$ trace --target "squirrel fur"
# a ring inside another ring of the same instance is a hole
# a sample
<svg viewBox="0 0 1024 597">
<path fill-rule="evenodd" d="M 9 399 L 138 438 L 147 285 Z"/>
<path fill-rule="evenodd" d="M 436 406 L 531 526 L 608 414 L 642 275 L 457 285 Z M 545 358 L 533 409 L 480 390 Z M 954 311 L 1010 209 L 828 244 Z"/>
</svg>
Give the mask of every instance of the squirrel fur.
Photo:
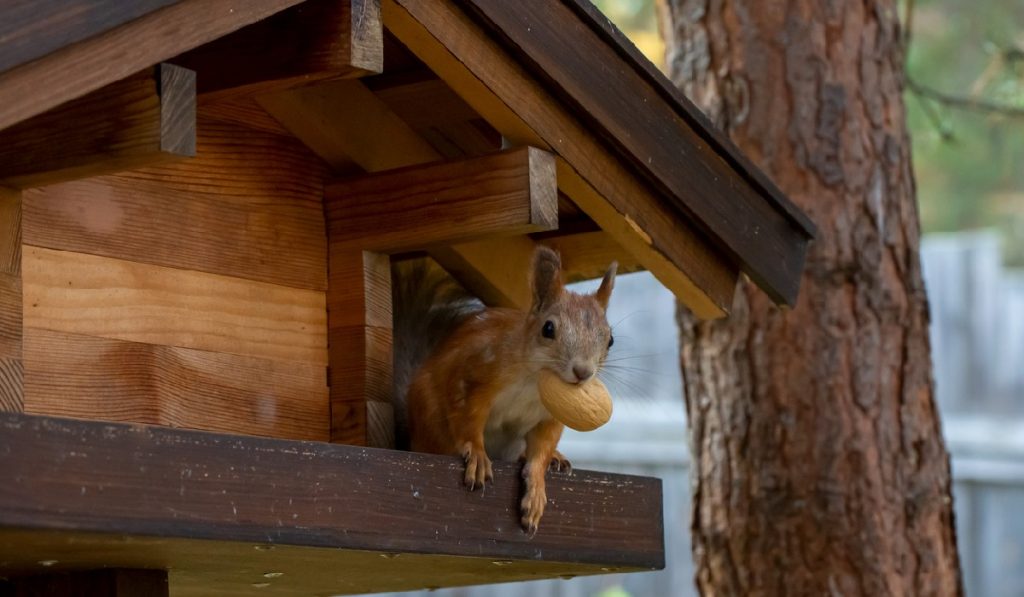
<svg viewBox="0 0 1024 597">
<path fill-rule="evenodd" d="M 419 268 L 396 273 L 394 277 L 396 414 L 399 446 L 422 452 L 462 456 L 466 464 L 464 482 L 470 490 L 481 488 L 493 478 L 491 460 L 522 460 L 525 489 L 520 505 L 522 526 L 531 533 L 536 531 L 546 503 L 545 474 L 549 467 L 569 470 L 569 463 L 556 448 L 565 426 L 553 418 L 540 403 L 536 379 L 542 369 L 549 369 L 571 384 L 583 383 L 598 373 L 614 340 L 605 314 L 614 283 L 616 264 L 612 263 L 595 294 L 581 295 L 564 288 L 559 255 L 549 248 L 539 246 L 534 255 L 530 280 L 533 303 L 528 311 L 505 308 L 485 308 L 440 273 L 431 274 Z"/>
</svg>

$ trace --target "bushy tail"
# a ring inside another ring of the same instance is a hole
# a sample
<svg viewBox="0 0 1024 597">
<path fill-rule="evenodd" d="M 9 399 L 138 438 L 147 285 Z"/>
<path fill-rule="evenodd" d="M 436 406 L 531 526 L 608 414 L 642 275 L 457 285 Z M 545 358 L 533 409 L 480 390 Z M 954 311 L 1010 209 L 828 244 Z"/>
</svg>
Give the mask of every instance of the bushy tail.
<svg viewBox="0 0 1024 597">
<path fill-rule="evenodd" d="M 394 373 L 393 387 L 396 446 L 400 449 L 409 449 L 408 421 L 406 403 L 407 390 L 418 367 L 465 317 L 482 309 L 483 304 L 464 289 L 441 268 L 427 258 L 395 263 L 392 267 L 392 282 Z"/>
</svg>

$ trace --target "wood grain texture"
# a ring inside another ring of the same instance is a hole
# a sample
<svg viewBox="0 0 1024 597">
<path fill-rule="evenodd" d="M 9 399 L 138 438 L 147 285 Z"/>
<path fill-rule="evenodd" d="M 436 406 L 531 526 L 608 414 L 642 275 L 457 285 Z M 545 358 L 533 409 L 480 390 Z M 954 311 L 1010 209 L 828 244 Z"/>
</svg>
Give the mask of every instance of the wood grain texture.
<svg viewBox="0 0 1024 597">
<path fill-rule="evenodd" d="M 21 240 L 21 192 L 0 187 L 0 411 L 19 412 L 23 411 L 22 354 L 22 327 Z"/>
<path fill-rule="evenodd" d="M 14 597 L 168 597 L 169 593 L 168 572 L 161 570 L 104 569 L 100 570 L 60 573 L 39 574 L 11 579 L 9 583 L 9 596 Z"/>
<path fill-rule="evenodd" d="M 513 236 L 494 240 L 484 240 L 445 247 L 438 247 L 430 251 L 431 257 L 457 280 L 463 286 L 489 306 L 529 309 L 532 299 L 529 276 L 532 266 L 536 244 L 527 236 Z"/>
<path fill-rule="evenodd" d="M 370 433 L 369 420 L 371 403 L 391 404 L 393 365 L 393 335 L 390 327 L 361 326 L 350 326 L 330 329 L 328 335 L 330 350 L 329 378 L 331 402 L 331 442 L 394 448 L 394 424 L 386 426 L 375 425 L 375 431 L 385 431 L 390 427 L 390 433 Z"/>
<path fill-rule="evenodd" d="M 328 184 L 325 189 L 325 205 L 329 238 L 332 245 L 342 244 L 360 249 L 393 253 L 502 235 L 511 235 L 557 228 L 557 186 L 553 157 L 542 151 L 524 147 L 486 156 L 434 165 L 415 166 Z"/>
<path fill-rule="evenodd" d="M 618 273 L 622 274 L 642 270 L 640 264 L 629 254 L 624 251 L 606 232 L 597 231 L 573 234 L 559 235 L 541 238 L 539 242 L 560 252 L 565 280 L 569 282 L 574 282 L 599 278 L 603 276 L 610 264 L 614 261 L 618 263 Z"/>
<path fill-rule="evenodd" d="M 328 403 L 325 368 L 322 364 L 289 362 L 63 333 L 31 328 L 26 331 L 24 352 L 25 384 L 24 412 L 97 420 L 155 424 L 194 429 L 301 440 L 324 441 L 328 440 Z"/>
<path fill-rule="evenodd" d="M 162 267 L 76 253 L 26 246 L 23 263 L 25 327 L 91 335 L 116 339 L 307 363 L 326 363 L 326 308 L 324 292 L 295 289 L 212 274 Z"/>
<path fill-rule="evenodd" d="M 528 536 L 518 527 L 519 467 L 516 463 L 494 462 L 495 480 L 486 493 L 466 491 L 459 482 L 463 466 L 458 458 L 327 444 L 251 438 L 150 427 L 0 413 L 0 466 L 9 482 L 0 485 L 0 518 L 5 528 L 104 533 L 117 536 L 150 536 L 221 542 L 250 542 L 246 549 L 257 555 L 251 544 L 328 548 L 336 559 L 332 570 L 345 563 L 347 549 L 582 564 L 652 570 L 664 566 L 661 485 L 658 479 L 581 471 L 549 475 L 544 525 L 535 536 Z M 386 582 L 387 575 L 376 576 L 376 583 Z"/>
<path fill-rule="evenodd" d="M 500 0 L 468 0 L 471 11 L 490 32 L 505 41 L 512 52 L 567 105 L 573 108 L 601 136 L 609 141 L 615 152 L 655 184 L 661 193 L 741 264 L 744 271 L 779 303 L 795 304 L 806 249 L 812 232 L 781 209 L 762 187 L 755 186 L 731 164 L 693 126 L 701 123 L 684 120 L 673 105 L 619 51 L 586 26 L 581 26 L 579 16 L 565 3 L 511 3 Z"/>
<path fill-rule="evenodd" d="M 103 88 L 45 113 L 0 131 L 0 182 L 15 187 L 40 186 L 57 182 L 145 166 L 157 162 L 195 155 L 196 116 L 195 79 L 192 71 L 166 64 L 161 64 Z"/>
<path fill-rule="evenodd" d="M 302 0 L 263 0 L 257 3 L 246 0 L 180 0 L 112 28 L 85 28 L 77 42 L 57 47 L 46 55 L 0 73 L 0 130 L 91 92 L 113 82 L 294 5 Z M 127 15 L 137 9 L 125 9 L 122 2 L 104 2 L 117 6 L 106 8 Z M 33 34 L 28 44 L 35 44 L 37 38 L 49 35 L 49 28 Z M 144 0 L 139 7 L 153 4 L 154 0 Z M 67 9 L 64 2 L 55 10 Z M 37 93 L 45 88 L 46 94 Z"/>
<path fill-rule="evenodd" d="M 353 167 L 369 172 L 373 172 L 440 160 L 441 156 L 359 81 L 338 81 L 312 87 L 288 91 L 261 97 L 256 101 L 337 171 L 352 171 Z"/>
<path fill-rule="evenodd" d="M 483 154 L 499 150 L 502 145 L 501 135 L 484 120 L 464 101 L 442 81 L 427 71 L 427 76 L 408 77 L 398 74 L 393 82 L 386 76 L 372 78 L 364 81 L 383 103 L 441 155 L 447 159 Z"/>
<path fill-rule="evenodd" d="M 277 14 L 173 58 L 171 62 L 196 71 L 198 75 L 198 92 L 202 103 L 215 102 L 227 98 L 264 93 L 312 83 L 326 79 L 361 76 L 368 73 L 381 71 L 383 67 L 383 37 L 379 3 L 369 0 L 309 0 Z"/>
<path fill-rule="evenodd" d="M 620 161 L 596 136 L 504 50 L 463 13 L 447 2 L 424 3 L 402 0 L 383 0 L 382 7 L 387 29 L 412 50 L 457 93 L 513 143 L 528 144 L 553 150 L 559 157 L 557 161 L 559 186 L 581 209 L 702 318 L 722 317 L 732 300 L 738 268 L 709 244 L 696 230 Z"/>
<path fill-rule="evenodd" d="M 23 398 L 23 367 L 21 358 L 0 357 L 0 412 L 20 412 L 24 411 Z"/>
<path fill-rule="evenodd" d="M 21 276 L 0 272 L 0 358 L 12 358 L 17 359 L 21 357 L 22 324 L 22 281 Z"/>
<path fill-rule="evenodd" d="M 180 0 L 140 0 L 126 5 L 119 0 L 9 0 L 0 7 L 0 37 L 4 44 L 4 50 L 0 55 L 0 73 L 39 58 L 61 48 L 102 33 Z"/>
<path fill-rule="evenodd" d="M 20 275 L 21 265 L 22 223 L 22 200 L 20 191 L 0 186 L 0 273 Z"/>
<path fill-rule="evenodd" d="M 390 411 L 393 366 L 392 349 L 391 261 L 385 254 L 338 248 L 332 246 L 330 257 L 330 273 L 327 297 L 330 373 L 331 441 L 394 449 L 394 421 Z M 352 402 L 365 403 L 364 407 L 351 407 Z"/>
<path fill-rule="evenodd" d="M 240 97 L 228 98 L 214 103 L 202 104 L 198 105 L 198 118 L 237 124 L 261 131 L 289 137 L 291 134 L 278 120 L 269 115 L 263 107 L 258 104 L 254 97 Z"/>
<path fill-rule="evenodd" d="M 326 290 L 326 240 L 321 196 L 324 165 L 295 140 L 214 121 L 200 120 L 197 158 L 185 162 L 112 176 L 77 181 L 24 191 L 24 240 L 31 245 L 125 259 L 145 263 L 214 273 L 299 288 Z"/>
<path fill-rule="evenodd" d="M 331 251 L 329 282 L 327 301 L 329 328 L 367 325 L 386 328 L 392 326 L 391 287 L 391 275 L 390 260 L 387 255 L 370 252 L 336 249 Z"/>
</svg>

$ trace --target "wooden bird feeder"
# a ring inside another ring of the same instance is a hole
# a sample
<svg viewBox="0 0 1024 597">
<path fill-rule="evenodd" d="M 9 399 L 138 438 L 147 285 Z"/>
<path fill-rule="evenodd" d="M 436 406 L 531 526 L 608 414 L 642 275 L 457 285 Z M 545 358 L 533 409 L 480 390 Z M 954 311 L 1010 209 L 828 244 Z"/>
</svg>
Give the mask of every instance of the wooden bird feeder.
<svg viewBox="0 0 1024 597">
<path fill-rule="evenodd" d="M 661 488 L 657 479 L 584 472 L 548 480 L 549 507 L 537 536 L 525 535 L 517 525 L 518 474 L 513 463 L 495 463 L 495 485 L 482 496 L 461 488 L 458 459 L 384 450 L 392 441 L 390 260 L 428 255 L 490 305 L 526 306 L 529 256 L 539 242 L 559 249 L 571 280 L 597 277 L 614 258 L 622 271 L 649 270 L 700 318 L 725 316 L 741 272 L 781 303 L 794 303 L 813 225 L 585 0 L 135 0 L 68 0 L 0 5 L 0 411 L 0 594 L 97 595 L 327 595 L 656 569 L 664 567 Z"/>
</svg>

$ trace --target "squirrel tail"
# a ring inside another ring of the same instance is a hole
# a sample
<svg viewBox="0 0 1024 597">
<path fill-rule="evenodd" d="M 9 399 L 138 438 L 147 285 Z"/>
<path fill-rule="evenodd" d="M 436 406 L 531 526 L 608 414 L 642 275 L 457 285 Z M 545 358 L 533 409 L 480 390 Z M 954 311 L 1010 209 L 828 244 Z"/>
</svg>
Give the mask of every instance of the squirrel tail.
<svg viewBox="0 0 1024 597">
<path fill-rule="evenodd" d="M 393 374 L 393 399 L 396 445 L 400 449 L 409 449 L 409 438 L 406 394 L 416 371 L 434 350 L 466 317 L 483 309 L 482 303 L 470 294 L 439 266 L 425 258 L 396 263 L 392 266 L 393 343 L 394 351 Z"/>
</svg>

